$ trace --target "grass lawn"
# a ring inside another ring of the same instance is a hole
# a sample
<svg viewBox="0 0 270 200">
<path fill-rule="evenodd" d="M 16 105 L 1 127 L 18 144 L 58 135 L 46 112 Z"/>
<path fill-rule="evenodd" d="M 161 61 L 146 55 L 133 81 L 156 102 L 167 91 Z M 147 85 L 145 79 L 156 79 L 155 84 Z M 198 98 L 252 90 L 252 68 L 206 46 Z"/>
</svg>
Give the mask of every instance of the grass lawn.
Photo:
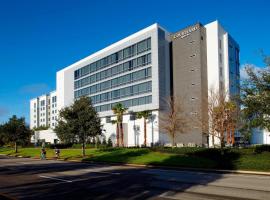
<svg viewBox="0 0 270 200">
<path fill-rule="evenodd" d="M 197 168 L 218 169 L 236 169 L 247 170 L 266 171 L 270 171 L 270 152 L 254 153 L 252 149 L 226 149 L 224 155 L 221 155 L 219 149 L 189 148 L 178 148 L 172 149 L 168 148 L 164 149 L 131 148 L 119 148 L 97 149 L 91 148 L 93 149 L 86 149 L 86 157 L 82 158 L 81 153 L 81 149 L 61 149 L 61 158 L 67 160 L 73 160 L 94 161 L 103 162 L 124 163 L 141 164 L 163 166 L 173 166 Z M 19 148 L 19 152 L 15 154 L 13 149 L 7 148 L 0 148 L 0 154 L 13 155 L 19 155 L 40 158 L 40 148 Z M 54 158 L 54 149 L 47 149 L 47 158 Z"/>
</svg>

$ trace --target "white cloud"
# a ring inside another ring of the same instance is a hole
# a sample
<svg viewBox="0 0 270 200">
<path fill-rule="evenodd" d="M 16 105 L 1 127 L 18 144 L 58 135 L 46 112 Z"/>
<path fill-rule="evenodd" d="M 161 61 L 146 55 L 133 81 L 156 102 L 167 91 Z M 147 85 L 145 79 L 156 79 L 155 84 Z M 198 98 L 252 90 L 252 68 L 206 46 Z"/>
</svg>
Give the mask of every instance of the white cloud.
<svg viewBox="0 0 270 200">
<path fill-rule="evenodd" d="M 253 68 L 256 73 L 258 73 L 258 72 L 263 70 L 264 68 L 251 64 L 244 64 L 240 66 L 240 76 L 241 80 L 245 80 L 248 79 L 248 75 L 245 69 L 247 68 L 245 67 L 249 67 Z"/>
</svg>

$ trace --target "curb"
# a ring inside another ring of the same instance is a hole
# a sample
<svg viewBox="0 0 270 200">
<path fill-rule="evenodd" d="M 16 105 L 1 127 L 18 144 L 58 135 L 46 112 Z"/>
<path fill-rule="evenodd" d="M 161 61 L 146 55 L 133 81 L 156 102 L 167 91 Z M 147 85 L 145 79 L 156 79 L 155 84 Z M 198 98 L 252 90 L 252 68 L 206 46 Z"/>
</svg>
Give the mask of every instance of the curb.
<svg viewBox="0 0 270 200">
<path fill-rule="evenodd" d="M 169 170 L 184 171 L 204 172 L 219 173 L 243 174 L 254 175 L 261 175 L 270 176 L 270 172 L 256 171 L 237 170 L 224 170 L 214 169 L 196 168 L 177 167 L 171 166 L 166 166 L 148 165 L 139 164 L 121 163 L 116 163 L 102 162 L 84 161 L 75 161 L 77 162 L 88 163 L 105 164 L 118 165 L 134 167 L 146 168 L 153 169 Z M 74 162 L 70 160 L 69 160 L 67 161 Z"/>
<path fill-rule="evenodd" d="M 135 167 L 145 168 L 154 169 L 175 170 L 180 171 L 208 172 L 215 173 L 224 173 L 239 174 L 258 175 L 270 176 L 270 172 L 257 171 L 237 170 L 229 170 L 215 169 L 195 168 L 178 167 L 172 166 L 157 166 L 153 165 L 135 164 L 125 163 L 105 162 L 88 161 L 76 160 L 54 159 L 55 158 L 53 158 L 46 158 L 46 160 L 56 160 L 65 162 L 69 162 L 84 163 L 98 164 L 109 165 L 107 164 L 113 165 L 117 165 Z M 40 160 L 40 158 L 33 157 L 27 156 L 21 156 L 0 154 L 0 155 L 4 156 L 13 157 L 25 158 L 29 158 L 37 160 Z"/>
</svg>

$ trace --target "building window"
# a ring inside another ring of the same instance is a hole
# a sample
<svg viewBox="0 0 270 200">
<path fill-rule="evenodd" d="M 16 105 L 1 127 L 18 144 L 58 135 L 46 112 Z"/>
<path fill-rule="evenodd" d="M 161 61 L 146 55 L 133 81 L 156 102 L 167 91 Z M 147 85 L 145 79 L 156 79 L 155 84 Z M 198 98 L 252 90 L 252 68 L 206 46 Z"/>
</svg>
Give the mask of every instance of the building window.
<svg viewBox="0 0 270 200">
<path fill-rule="evenodd" d="M 219 53 L 219 60 L 221 64 L 222 62 L 222 55 L 223 54 Z"/>
<path fill-rule="evenodd" d="M 57 98 L 56 100 L 56 98 L 58 97 L 54 96 L 52 98 L 52 103 L 56 103 Z"/>
<path fill-rule="evenodd" d="M 219 49 L 222 49 L 222 42 L 220 38 L 219 41 Z"/>
<path fill-rule="evenodd" d="M 41 102 L 41 106 L 45 106 L 45 100 L 42 100 Z"/>
<path fill-rule="evenodd" d="M 139 67 L 147 65 L 151 63 L 151 53 L 134 59 L 125 63 L 118 65 L 114 67 L 100 72 L 90 76 L 84 78 L 77 81 L 76 80 L 74 85 L 75 89 L 77 89 L 90 84 L 91 84 L 98 81 L 96 80 L 102 80 L 106 78 L 111 77 L 117 74 L 123 73 L 129 71 L 130 71 Z M 76 94 L 75 97 L 76 98 L 77 98 Z"/>
<path fill-rule="evenodd" d="M 111 117 L 106 117 L 106 123 L 111 123 Z"/>
<path fill-rule="evenodd" d="M 75 91 L 74 96 L 77 98 L 84 95 L 89 95 L 102 91 L 123 85 L 141 80 L 148 79 L 150 76 L 151 78 L 152 72 L 151 67 L 138 71 L 122 76 L 113 79 L 108 81 L 104 82 L 85 88 L 82 89 L 78 91 Z M 96 101 L 94 98 L 93 103 L 97 102 Z"/>
<path fill-rule="evenodd" d="M 151 38 L 149 38 L 147 39 L 142 41 L 138 43 L 128 47 L 118 52 L 112 54 L 93 63 L 87 65 L 79 69 L 74 72 L 74 78 L 75 80 L 90 73 L 97 71 L 112 64 L 116 63 L 120 61 L 128 58 L 137 54 L 137 55 L 143 52 L 151 49 Z"/>
</svg>

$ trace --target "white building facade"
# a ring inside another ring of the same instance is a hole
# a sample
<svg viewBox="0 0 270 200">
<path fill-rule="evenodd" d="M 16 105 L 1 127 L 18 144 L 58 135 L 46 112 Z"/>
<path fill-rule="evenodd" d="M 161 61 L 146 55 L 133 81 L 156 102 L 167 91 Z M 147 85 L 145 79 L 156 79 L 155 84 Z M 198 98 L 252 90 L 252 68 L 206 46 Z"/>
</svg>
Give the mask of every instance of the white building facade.
<svg viewBox="0 0 270 200">
<path fill-rule="evenodd" d="M 116 125 L 111 123 L 115 118 L 111 109 L 117 103 L 122 103 L 129 111 L 123 116 L 124 142 L 124 146 L 139 146 L 143 144 L 144 138 L 144 130 L 143 119 L 136 119 L 133 114 L 140 111 L 149 110 L 152 112 L 151 118 L 147 120 L 147 146 L 157 144 L 166 145 L 171 143 L 169 137 L 160 130 L 159 116 L 162 109 L 165 109 L 163 100 L 172 95 L 172 61 L 171 63 L 172 42 L 171 38 L 172 34 L 157 24 L 154 24 L 115 43 L 69 66 L 57 72 L 56 91 L 48 95 L 39 97 L 30 101 L 30 124 L 32 128 L 44 125 L 55 127 L 57 117 L 59 110 L 67 106 L 71 105 L 74 101 L 82 96 L 87 96 L 91 97 L 93 105 L 101 118 L 101 122 L 103 126 L 103 136 L 107 141 L 110 137 L 114 144 L 116 143 Z M 237 86 L 239 79 L 239 46 L 223 28 L 216 21 L 205 26 L 206 32 L 206 47 L 204 51 L 207 53 L 207 74 L 208 88 L 228 89 L 233 94 L 238 93 Z M 188 37 L 193 33 L 184 31 L 184 37 Z M 193 32 L 199 31 L 196 28 L 192 28 Z M 199 144 L 191 144 L 201 146 L 202 142 Z M 184 75 L 179 74 L 179 78 Z M 41 103 L 45 100 L 45 104 Z M 194 43 L 194 40 L 189 43 Z"/>
<path fill-rule="evenodd" d="M 48 94 L 45 94 L 36 98 L 30 100 L 30 128 L 35 130 L 37 128 L 41 128 L 45 130 L 43 130 L 35 131 L 35 134 L 31 137 L 31 142 L 35 143 L 44 142 L 54 143 L 58 141 L 58 139 L 56 135 L 53 131 L 57 123 L 58 112 L 57 105 L 57 100 L 56 91 L 53 91 Z"/>
<path fill-rule="evenodd" d="M 57 98 L 58 110 L 71 104 L 74 100 L 83 96 L 90 96 L 94 105 L 100 116 L 104 131 L 104 135 L 106 139 L 111 138 L 114 143 L 116 142 L 116 126 L 111 123 L 114 118 L 112 110 L 113 105 L 120 102 L 128 109 L 128 113 L 133 113 L 146 110 L 152 110 L 154 121 L 147 123 L 148 138 L 147 139 L 148 145 L 161 141 L 159 132 L 158 121 L 158 111 L 160 107 L 160 100 L 170 95 L 170 68 L 169 45 L 169 33 L 158 25 L 155 24 L 134 34 L 78 62 L 58 72 L 57 73 Z M 124 135 L 124 142 L 125 146 L 137 146 L 143 144 L 143 120 L 135 119 L 133 114 L 126 114 L 123 119 Z M 165 76 L 165 80 L 159 77 Z"/>
<path fill-rule="evenodd" d="M 216 21 L 206 25 L 207 39 L 207 54 L 208 82 L 208 86 L 209 90 L 213 89 L 214 90 L 224 90 L 228 92 L 230 96 L 238 95 L 240 91 L 239 85 L 240 83 L 240 75 L 239 68 L 240 64 L 239 59 L 239 46 L 224 28 Z"/>
<path fill-rule="evenodd" d="M 207 36 L 207 64 L 208 80 L 208 84 L 209 98 L 210 96 L 210 90 L 215 92 L 220 91 L 227 93 L 228 99 L 234 96 L 240 94 L 240 73 L 239 68 L 240 64 L 239 59 L 239 46 L 226 30 L 222 27 L 218 21 L 215 21 L 206 25 L 205 25 Z M 215 137 L 214 139 L 215 144 L 220 144 L 219 138 Z M 212 137 L 209 137 L 209 145 L 213 144 L 212 143 Z M 236 133 L 235 137 L 239 138 L 240 137 L 239 133 Z"/>
</svg>

